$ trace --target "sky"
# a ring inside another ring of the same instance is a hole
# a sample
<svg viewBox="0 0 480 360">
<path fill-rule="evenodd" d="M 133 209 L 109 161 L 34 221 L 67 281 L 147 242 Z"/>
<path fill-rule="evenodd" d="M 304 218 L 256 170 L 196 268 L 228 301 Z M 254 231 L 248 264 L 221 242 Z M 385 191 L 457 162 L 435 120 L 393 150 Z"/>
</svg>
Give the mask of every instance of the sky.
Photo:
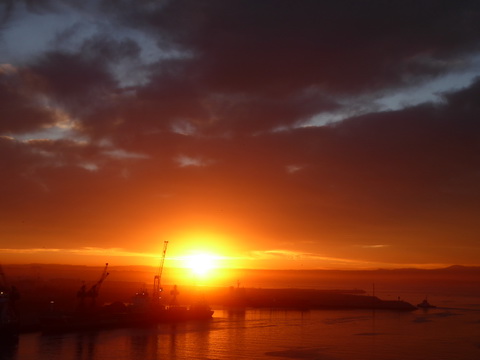
<svg viewBox="0 0 480 360">
<path fill-rule="evenodd" d="M 479 1 L 288 0 L 24 0 L 0 2 L 0 263 L 31 263 L 147 265 L 157 264 L 165 241 L 169 241 L 166 266 L 199 253 L 218 266 L 273 269 L 356 269 L 480 265 L 480 5 Z"/>
</svg>

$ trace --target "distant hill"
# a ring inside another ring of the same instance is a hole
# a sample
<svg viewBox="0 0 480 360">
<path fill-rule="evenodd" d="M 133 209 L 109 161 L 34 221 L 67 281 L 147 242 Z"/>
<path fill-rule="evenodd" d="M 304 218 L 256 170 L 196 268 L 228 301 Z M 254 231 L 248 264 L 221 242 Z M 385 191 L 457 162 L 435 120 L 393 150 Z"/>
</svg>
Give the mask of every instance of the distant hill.
<svg viewBox="0 0 480 360">
<path fill-rule="evenodd" d="M 371 289 L 373 283 L 382 284 L 405 283 L 422 281 L 427 282 L 443 280 L 447 281 L 472 282 L 480 281 L 480 267 L 454 265 L 449 267 L 434 269 L 400 268 L 396 269 L 356 270 L 290 270 L 218 269 L 214 270 L 212 279 L 216 279 L 220 273 L 224 277 L 208 285 L 215 286 L 237 286 L 237 282 L 246 287 L 282 288 L 350 289 Z M 12 282 L 29 279 L 44 281 L 64 279 L 72 279 L 78 282 L 84 281 L 89 282 L 97 281 L 102 272 L 103 266 L 94 267 L 71 265 L 41 264 L 27 264 L 23 265 L 3 265 L 4 271 L 7 277 Z M 152 284 L 157 268 L 148 266 L 110 266 L 108 270 L 110 274 L 106 282 L 134 282 L 147 285 Z M 162 278 L 164 284 L 194 285 L 184 269 L 165 268 Z"/>
</svg>

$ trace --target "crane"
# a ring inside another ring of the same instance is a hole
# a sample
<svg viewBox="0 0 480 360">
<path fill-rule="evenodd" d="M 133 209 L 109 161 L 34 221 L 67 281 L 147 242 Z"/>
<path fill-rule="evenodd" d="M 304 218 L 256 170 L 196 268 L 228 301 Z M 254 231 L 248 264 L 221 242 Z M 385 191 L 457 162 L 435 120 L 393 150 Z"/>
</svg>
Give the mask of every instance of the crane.
<svg viewBox="0 0 480 360">
<path fill-rule="evenodd" d="M 161 277 L 162 275 L 165 258 L 168 244 L 168 241 L 164 241 L 164 244 L 162 256 L 159 267 L 157 273 L 154 277 L 153 299 L 154 304 L 158 304 L 160 302 L 161 294 L 163 290 L 161 286 Z"/>
<path fill-rule="evenodd" d="M 89 296 L 92 300 L 91 301 L 91 308 L 95 307 L 96 301 L 96 299 L 98 296 L 100 288 L 103 282 L 109 274 L 107 271 L 108 267 L 108 263 L 106 263 L 103 271 L 98 281 L 93 285 L 91 287 L 87 292 L 86 287 L 84 283 L 78 292 L 76 296 L 80 299 L 79 310 L 83 310 L 84 306 L 84 298 Z"/>
</svg>

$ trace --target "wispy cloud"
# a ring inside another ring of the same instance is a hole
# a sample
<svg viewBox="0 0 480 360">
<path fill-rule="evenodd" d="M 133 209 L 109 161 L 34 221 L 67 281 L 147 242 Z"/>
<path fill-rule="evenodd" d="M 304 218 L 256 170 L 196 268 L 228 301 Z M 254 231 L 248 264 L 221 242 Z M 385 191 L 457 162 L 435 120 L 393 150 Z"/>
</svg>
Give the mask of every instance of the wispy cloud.
<svg viewBox="0 0 480 360">
<path fill-rule="evenodd" d="M 287 173 L 293 174 L 294 173 L 301 171 L 305 167 L 304 165 L 292 164 L 291 165 L 287 165 L 286 168 Z"/>
<path fill-rule="evenodd" d="M 391 246 L 392 245 L 382 244 L 374 244 L 370 245 L 357 245 L 358 247 L 365 248 L 386 248 Z"/>
<path fill-rule="evenodd" d="M 214 163 L 214 161 L 198 157 L 195 157 L 183 155 L 180 155 L 175 158 L 175 162 L 177 163 L 179 167 L 202 167 L 210 165 Z"/>
<path fill-rule="evenodd" d="M 387 269 L 410 268 L 431 269 L 447 267 L 452 264 L 441 262 L 427 262 L 423 263 L 407 262 L 390 262 L 371 260 L 366 260 L 326 256 L 322 254 L 287 250 L 275 249 L 277 250 L 252 251 L 249 256 L 243 258 L 248 260 L 267 261 L 266 263 L 272 268 L 311 269 L 339 269 L 343 270 L 354 269 L 373 270 L 382 268 Z M 383 245 L 375 246 L 372 248 L 383 247 Z M 277 261 L 280 261 L 281 266 L 279 266 Z M 269 263 L 268 261 L 275 261 Z M 373 246 L 367 246 L 370 248 Z"/>
<path fill-rule="evenodd" d="M 119 257 L 130 257 L 134 256 L 147 257 L 158 257 L 158 254 L 154 254 L 133 252 L 127 251 L 121 248 L 110 248 L 88 247 L 83 247 L 81 248 L 12 248 L 1 248 L 0 251 L 1 254 L 30 254 L 28 255 L 41 254 L 45 255 L 52 254 L 70 254 L 86 256 L 96 256 Z"/>
<path fill-rule="evenodd" d="M 111 150 L 107 150 L 103 152 L 105 154 L 113 158 L 122 159 L 147 159 L 151 157 L 148 155 L 134 152 L 130 152 L 122 149 L 113 149 Z"/>
<path fill-rule="evenodd" d="M 296 251 L 281 249 L 272 249 L 274 250 L 254 251 L 251 252 L 251 259 L 283 259 L 299 261 L 318 261 L 318 265 L 321 266 L 323 262 L 335 263 L 340 264 L 350 264 L 362 262 L 361 261 L 344 258 L 326 256 L 322 254 L 307 252 Z"/>
</svg>

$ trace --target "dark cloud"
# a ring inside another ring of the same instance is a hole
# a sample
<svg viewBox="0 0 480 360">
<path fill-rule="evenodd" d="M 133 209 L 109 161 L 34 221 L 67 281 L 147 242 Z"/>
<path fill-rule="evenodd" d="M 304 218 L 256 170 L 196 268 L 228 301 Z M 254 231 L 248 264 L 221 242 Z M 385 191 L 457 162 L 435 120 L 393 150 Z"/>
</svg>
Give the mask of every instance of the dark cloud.
<svg viewBox="0 0 480 360">
<path fill-rule="evenodd" d="M 105 64 L 95 59 L 84 58 L 79 54 L 71 54 L 56 52 L 52 52 L 43 56 L 32 68 L 33 72 L 41 79 L 44 86 L 43 90 L 46 95 L 50 96 L 60 104 L 69 107 L 73 107 L 74 112 L 87 109 L 98 102 L 109 96 L 112 89 L 115 89 L 115 82 L 106 68 Z"/>
<path fill-rule="evenodd" d="M 449 58 L 452 54 L 478 47 L 478 37 L 480 29 L 478 23 L 479 5 L 471 1 L 456 4 L 430 1 L 386 3 L 382 1 L 355 2 L 349 1 L 328 2 L 306 1 L 300 6 L 289 1 L 264 1 L 260 4 L 248 1 L 178 1 L 168 3 L 167 7 L 146 16 L 144 21 L 172 42 L 193 50 L 198 57 L 205 80 L 211 88 L 221 92 L 265 92 L 278 95 L 286 94 L 291 95 L 296 89 L 321 84 L 330 90 L 347 92 L 399 83 L 405 73 L 416 73 L 415 68 L 409 69 L 412 59 L 420 55 L 428 55 L 434 60 Z M 423 64 L 422 75 L 428 70 L 435 73 L 439 70 L 433 60 Z"/>
<path fill-rule="evenodd" d="M 28 71 L 18 70 L 9 66 L 4 66 L 0 68 L 0 106 L 1 110 L 0 133 L 5 134 L 19 133 L 33 131 L 55 122 L 52 112 L 41 105 L 35 90 L 38 82 L 32 74 Z"/>
<path fill-rule="evenodd" d="M 334 95 L 357 95 L 363 92 L 414 84 L 457 67 L 459 57 L 478 49 L 480 8 L 476 2 L 468 1 L 457 4 L 430 1 L 405 3 L 386 3 L 382 1 L 353 2 L 349 1 L 330 2 L 304 1 L 301 6 L 288 1 L 264 1 L 260 4 L 248 1 L 173 1 L 157 8 L 137 8 L 132 12 L 123 11 L 118 18 L 125 24 L 150 31 L 166 49 L 170 47 L 187 50 L 193 54 L 193 59 L 176 61 L 176 76 L 172 79 L 170 65 L 161 64 L 163 74 L 152 78 L 153 87 L 166 83 L 173 88 L 172 95 L 178 86 L 199 89 L 192 102 L 205 102 L 205 95 L 210 94 L 206 102 L 220 121 L 212 122 L 210 118 L 202 120 L 210 126 L 247 131 L 258 131 L 281 125 L 287 125 L 335 106 Z M 310 90 L 317 91 L 316 96 L 307 103 L 301 97 Z M 173 86 L 172 81 L 180 83 Z"/>
<path fill-rule="evenodd" d="M 294 123 L 336 106 L 333 96 L 351 95 L 403 85 L 410 85 L 458 66 L 459 57 L 478 49 L 480 8 L 476 2 L 465 1 L 460 4 L 431 1 L 387 4 L 381 1 L 353 2 L 349 1 L 329 2 L 306 1 L 299 6 L 287 1 L 264 1 L 260 4 L 249 1 L 196 1 L 144 2 L 140 7 L 128 1 L 118 2 L 102 1 L 99 7 L 100 16 L 106 16 L 110 23 L 145 31 L 156 39 L 163 51 L 179 50 L 191 54 L 168 61 L 161 60 L 151 71 L 147 86 L 138 89 L 139 97 L 149 102 L 155 97 L 156 109 L 148 112 L 159 119 L 157 108 L 162 110 L 163 118 L 185 118 L 210 129 L 256 132 Z M 121 60 L 138 58 L 141 49 L 133 39 L 117 40 L 104 33 L 83 41 L 78 53 L 49 53 L 34 68 L 49 80 L 52 91 L 57 95 L 76 97 L 79 92 L 92 94 L 88 100 L 92 102 L 105 87 L 110 91 L 116 86 L 107 67 Z M 46 2 L 41 6 L 47 9 L 55 2 Z M 84 11 L 95 7 L 84 5 Z M 70 3 L 73 7 L 82 5 Z"/>
<path fill-rule="evenodd" d="M 141 50 L 138 44 L 133 40 L 128 38 L 120 40 L 117 40 L 111 37 L 98 35 L 91 38 L 87 39 L 81 46 L 79 51 L 84 57 L 110 63 L 125 59 L 137 59 Z"/>
</svg>

